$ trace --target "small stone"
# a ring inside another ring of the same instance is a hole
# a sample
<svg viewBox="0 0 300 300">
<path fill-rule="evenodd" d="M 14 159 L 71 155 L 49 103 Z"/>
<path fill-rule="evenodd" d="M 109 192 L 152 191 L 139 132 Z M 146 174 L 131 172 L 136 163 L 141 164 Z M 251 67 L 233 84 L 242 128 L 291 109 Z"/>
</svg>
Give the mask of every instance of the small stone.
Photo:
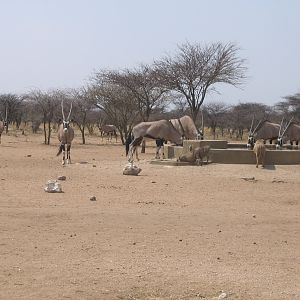
<svg viewBox="0 0 300 300">
<path fill-rule="evenodd" d="M 156 183 L 156 181 L 151 181 L 151 183 Z"/>
<path fill-rule="evenodd" d="M 254 214 L 251 216 L 254 218 L 256 218 L 256 215 Z"/>
<path fill-rule="evenodd" d="M 96 166 L 97 165 L 93 165 L 94 169 Z"/>
<path fill-rule="evenodd" d="M 56 179 L 63 181 L 67 180 L 66 179 L 66 176 L 60 176 Z"/>
<path fill-rule="evenodd" d="M 180 239 L 178 240 L 181 242 L 184 240 Z"/>
<path fill-rule="evenodd" d="M 90 197 L 90 201 L 96 201 L 97 200 L 95 196 L 91 196 L 93 197 Z"/>
<path fill-rule="evenodd" d="M 55 180 L 49 180 L 46 184 L 45 189 L 44 187 L 45 192 L 52 193 L 62 193 L 62 188 L 60 183 Z"/>
<path fill-rule="evenodd" d="M 123 170 L 123 175 L 132 175 L 137 176 L 142 170 L 142 169 L 132 163 L 130 163 L 126 165 Z"/>
<path fill-rule="evenodd" d="M 28 153 L 27 157 L 31 157 L 33 155 L 29 154 Z"/>
<path fill-rule="evenodd" d="M 221 300 L 227 298 L 227 294 L 224 292 L 223 292 L 218 296 L 218 300 Z"/>
</svg>

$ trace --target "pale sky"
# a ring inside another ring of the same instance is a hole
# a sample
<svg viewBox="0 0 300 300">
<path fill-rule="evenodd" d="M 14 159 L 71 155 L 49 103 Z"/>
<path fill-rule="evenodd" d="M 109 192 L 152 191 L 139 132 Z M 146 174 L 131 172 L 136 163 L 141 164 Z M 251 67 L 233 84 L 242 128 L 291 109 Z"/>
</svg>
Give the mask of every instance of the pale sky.
<svg viewBox="0 0 300 300">
<path fill-rule="evenodd" d="M 134 68 L 141 63 L 150 63 L 168 53 L 174 53 L 178 45 L 187 41 L 191 43 L 232 42 L 242 49 L 239 54 L 243 58 L 247 59 L 248 79 L 241 90 L 230 86 L 220 87 L 221 94 L 208 95 L 206 101 L 223 101 L 227 103 L 250 102 L 258 102 L 270 105 L 282 100 L 283 96 L 294 94 L 300 91 L 299 73 L 300 69 L 300 27 L 299 23 L 300 1 L 296 0 L 171 0 L 6 0 L 0 0 L 0 93 L 24 93 L 35 87 L 44 90 L 55 88 L 76 88 L 86 84 L 93 72 L 103 68 L 110 69 Z"/>
</svg>

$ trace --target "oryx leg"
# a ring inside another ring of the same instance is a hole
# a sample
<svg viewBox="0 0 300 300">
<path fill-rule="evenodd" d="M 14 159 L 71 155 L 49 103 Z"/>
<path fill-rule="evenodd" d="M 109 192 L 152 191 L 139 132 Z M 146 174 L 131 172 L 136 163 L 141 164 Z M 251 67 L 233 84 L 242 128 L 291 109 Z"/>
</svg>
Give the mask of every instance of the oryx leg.
<svg viewBox="0 0 300 300">
<path fill-rule="evenodd" d="M 131 163 L 133 162 L 134 151 L 136 151 L 136 146 L 133 146 L 131 143 L 129 151 L 128 161 Z"/>
<path fill-rule="evenodd" d="M 161 146 L 157 146 L 156 148 L 156 152 L 155 159 L 160 159 L 160 156 L 159 151 L 160 153 Z"/>
<path fill-rule="evenodd" d="M 71 159 L 70 154 L 71 144 L 67 144 L 67 163 L 70 164 L 71 164 Z"/>
<path fill-rule="evenodd" d="M 62 165 L 65 165 L 65 144 L 61 144 L 62 150 Z"/>
<path fill-rule="evenodd" d="M 138 152 L 138 144 L 135 149 L 136 159 L 138 161 L 139 161 Z"/>
<path fill-rule="evenodd" d="M 139 138 L 134 139 L 130 145 L 129 152 L 128 161 L 132 163 L 133 161 L 134 151 L 136 154 L 136 159 L 139 160 L 138 155 L 137 147 L 139 146 L 143 139 L 143 137 L 139 137 Z"/>
</svg>

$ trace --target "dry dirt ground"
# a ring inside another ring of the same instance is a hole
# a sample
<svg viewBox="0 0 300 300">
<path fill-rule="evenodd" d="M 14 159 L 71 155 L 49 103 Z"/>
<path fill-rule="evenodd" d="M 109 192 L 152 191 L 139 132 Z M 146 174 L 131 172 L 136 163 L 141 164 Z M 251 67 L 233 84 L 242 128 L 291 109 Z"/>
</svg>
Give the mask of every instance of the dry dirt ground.
<svg viewBox="0 0 300 300">
<path fill-rule="evenodd" d="M 226 293 L 228 299 L 288 299 L 300 299 L 299 220 L 300 166 L 270 166 L 265 169 L 256 169 L 254 165 L 223 165 L 213 164 L 202 166 L 167 167 L 149 164 L 149 160 L 154 156 L 154 148 L 149 148 L 138 164 L 142 169 L 140 176 L 123 176 L 122 171 L 126 161 L 122 145 L 102 143 L 99 138 L 88 138 L 88 145 L 81 145 L 77 136 L 72 149 L 73 164 L 63 167 L 56 155 L 58 144 L 54 137 L 52 146 L 42 145 L 42 135 L 3 135 L 0 147 L 0 299 L 217 299 L 222 292 Z M 54 179 L 63 174 L 68 178 L 62 182 L 63 194 L 50 194 L 43 191 L 45 184 L 49 179 Z M 255 180 L 245 180 L 241 177 L 255 177 Z M 90 196 L 96 196 L 97 201 L 90 201 Z"/>
</svg>

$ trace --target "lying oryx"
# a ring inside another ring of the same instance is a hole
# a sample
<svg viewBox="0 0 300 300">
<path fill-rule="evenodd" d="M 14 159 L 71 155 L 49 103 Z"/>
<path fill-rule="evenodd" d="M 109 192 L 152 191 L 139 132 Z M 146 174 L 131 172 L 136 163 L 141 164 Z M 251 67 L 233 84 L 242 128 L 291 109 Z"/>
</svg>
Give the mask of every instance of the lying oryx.
<svg viewBox="0 0 300 300">
<path fill-rule="evenodd" d="M 290 144 L 293 145 L 294 140 L 296 143 L 296 145 L 298 145 L 300 138 L 300 126 L 296 124 L 293 122 L 293 118 L 291 118 L 291 119 L 285 127 L 286 128 L 282 131 L 280 130 L 278 138 L 278 146 L 281 147 L 288 141 L 290 141 Z"/>
<path fill-rule="evenodd" d="M 63 100 L 61 103 L 63 120 L 58 129 L 58 138 L 61 143 L 59 147 L 59 152 L 58 150 L 57 157 L 62 151 L 63 153 L 62 163 L 64 166 L 65 162 L 65 156 L 66 144 L 67 146 L 67 163 L 71 163 L 71 159 L 70 154 L 71 144 L 74 137 L 74 132 L 73 128 L 70 127 L 70 117 L 72 109 L 72 102 L 71 105 L 70 110 L 67 119 L 65 118 L 63 104 Z"/>
<path fill-rule="evenodd" d="M 260 161 L 264 169 L 264 162 L 265 158 L 266 148 L 264 144 L 263 140 L 258 140 L 257 142 L 256 140 L 253 150 L 256 156 L 256 168 L 258 168 L 258 165 Z"/>
<path fill-rule="evenodd" d="M 279 124 L 269 122 L 268 120 L 260 121 L 253 131 L 252 129 L 253 127 L 253 119 L 252 121 L 251 127 L 250 129 L 248 139 L 247 147 L 249 147 L 253 148 L 256 141 L 257 140 L 262 139 L 265 143 L 267 139 L 271 142 L 269 143 L 272 144 L 272 141 L 277 139 L 279 134 L 280 126 Z"/>
</svg>

